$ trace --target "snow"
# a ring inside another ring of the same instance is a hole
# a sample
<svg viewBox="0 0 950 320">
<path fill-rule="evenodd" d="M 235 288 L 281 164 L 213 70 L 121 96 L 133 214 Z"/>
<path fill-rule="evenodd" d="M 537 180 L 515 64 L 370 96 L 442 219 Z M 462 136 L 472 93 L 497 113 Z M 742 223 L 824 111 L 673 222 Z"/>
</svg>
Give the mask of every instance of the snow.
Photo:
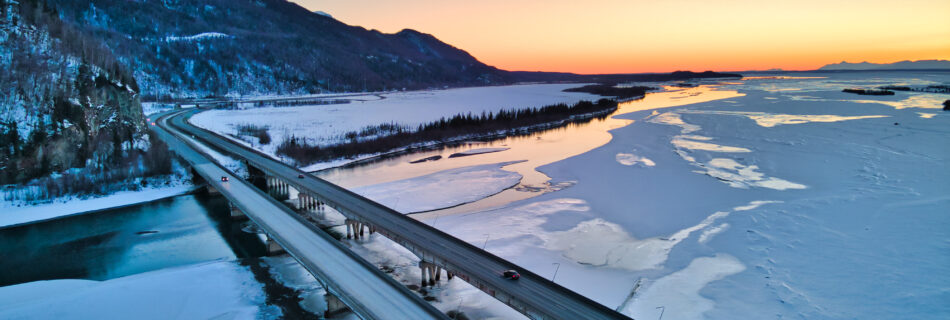
<svg viewBox="0 0 950 320">
<path fill-rule="evenodd" d="M 668 319 L 702 319 L 704 313 L 714 307 L 715 302 L 700 295 L 700 291 L 709 283 L 743 271 L 747 268 L 734 257 L 724 254 L 718 254 L 712 257 L 702 257 L 694 259 L 686 268 L 657 280 L 645 290 L 627 309 L 622 311 L 628 314 L 636 314 L 646 318 L 650 318 L 662 316 Z"/>
<path fill-rule="evenodd" d="M 239 265 L 235 262 L 212 262 L 144 273 L 105 281 L 77 280 L 61 280 L 39 281 L 0 288 L 0 318 L 7 319 L 116 319 L 120 318 L 157 319 L 188 318 L 193 319 L 247 319 L 256 318 L 263 312 L 275 312 L 266 307 L 265 295 L 262 287 L 247 268 Z"/>
<path fill-rule="evenodd" d="M 766 127 L 773 127 L 779 125 L 796 124 L 800 124 L 812 122 L 836 122 L 843 121 L 864 119 L 883 118 L 888 116 L 880 115 L 854 116 L 822 115 L 800 115 L 778 114 L 773 114 L 761 112 L 739 112 L 717 111 L 688 111 L 691 113 L 699 113 L 743 116 L 755 121 L 759 126 Z"/>
<path fill-rule="evenodd" d="M 168 111 L 174 109 L 174 105 L 167 104 L 163 103 L 151 102 L 143 102 L 141 103 L 143 110 L 143 114 L 146 116 L 150 116 L 164 111 Z"/>
<path fill-rule="evenodd" d="M 10 226 L 20 224 L 68 216 L 88 212 L 152 201 L 184 194 L 192 191 L 196 187 L 184 179 L 173 179 L 166 185 L 160 185 L 152 184 L 137 191 L 120 191 L 106 196 L 90 198 L 79 198 L 69 197 L 56 199 L 48 203 L 37 204 L 33 205 L 8 201 L 0 202 L 1 213 L 0 214 L 0 227 Z"/>
<path fill-rule="evenodd" d="M 803 189 L 807 186 L 772 177 L 767 177 L 762 173 L 757 171 L 759 168 L 755 165 L 747 166 L 739 163 L 732 159 L 726 158 L 714 158 L 702 166 L 706 171 L 696 171 L 718 179 L 731 186 L 736 188 L 763 187 L 777 190 L 796 189 Z"/>
<path fill-rule="evenodd" d="M 301 265 L 292 257 L 288 255 L 273 257 L 266 257 L 262 258 L 269 267 L 269 271 L 274 279 L 278 282 L 289 288 L 299 292 L 300 302 L 301 307 L 310 312 L 316 314 L 322 314 L 327 310 L 326 291 L 313 275 Z"/>
<path fill-rule="evenodd" d="M 565 89 L 579 86 L 582 84 L 532 84 L 504 86 L 464 88 L 388 93 L 351 97 L 352 102 L 347 104 L 318 105 L 287 107 L 269 107 L 235 110 L 211 110 L 194 115 L 190 121 L 197 126 L 225 135 L 236 134 L 236 125 L 245 124 L 269 127 L 273 143 L 263 146 L 253 146 L 276 158 L 276 146 L 289 137 L 305 138 L 312 144 L 329 144 L 342 141 L 342 134 L 385 123 L 393 123 L 414 127 L 420 124 L 463 113 L 479 114 L 483 112 L 495 112 L 504 109 L 537 107 L 560 103 L 572 103 L 582 100 L 596 100 L 602 97 L 585 93 L 561 92 Z"/>
<path fill-rule="evenodd" d="M 472 166 L 446 170 L 422 176 L 379 184 L 354 188 L 354 192 L 401 212 L 408 213 L 420 212 L 451 207 L 479 200 L 517 185 L 522 179 L 522 175 L 500 168 L 520 162 L 503 162 L 492 164 Z"/>
<path fill-rule="evenodd" d="M 167 36 L 163 39 L 168 42 L 191 41 L 211 40 L 215 39 L 226 38 L 230 38 L 234 37 L 227 34 L 216 32 L 205 32 L 197 34 L 188 36 Z"/>
<path fill-rule="evenodd" d="M 652 167 L 656 165 L 656 163 L 650 159 L 643 157 L 630 153 L 618 153 L 616 156 L 616 161 L 622 165 L 631 166 L 642 164 L 643 166 Z"/>
<path fill-rule="evenodd" d="M 455 157 L 468 156 L 488 153 L 492 153 L 504 151 L 508 150 L 511 148 L 500 147 L 498 148 L 477 148 L 455 153 L 449 156 L 451 157 Z"/>
<path fill-rule="evenodd" d="M 748 79 L 721 86 L 746 95 L 655 111 L 647 109 L 614 117 L 634 121 L 609 131 L 613 139 L 598 148 L 537 168 L 556 183 L 570 182 L 572 186 L 484 211 L 428 216 L 425 222 L 544 276 L 553 276 L 557 264 L 557 283 L 636 318 L 690 319 L 777 318 L 905 318 L 938 319 L 950 317 L 947 241 L 950 237 L 950 196 L 946 195 L 950 173 L 943 169 L 949 156 L 950 119 L 939 114 L 926 118 L 920 116 L 939 105 L 925 93 L 899 93 L 894 97 L 867 98 L 841 93 L 841 88 L 902 84 L 922 85 L 950 83 L 950 73 L 892 73 L 824 74 L 819 77 Z M 624 162 L 642 167 L 631 171 Z"/>
</svg>

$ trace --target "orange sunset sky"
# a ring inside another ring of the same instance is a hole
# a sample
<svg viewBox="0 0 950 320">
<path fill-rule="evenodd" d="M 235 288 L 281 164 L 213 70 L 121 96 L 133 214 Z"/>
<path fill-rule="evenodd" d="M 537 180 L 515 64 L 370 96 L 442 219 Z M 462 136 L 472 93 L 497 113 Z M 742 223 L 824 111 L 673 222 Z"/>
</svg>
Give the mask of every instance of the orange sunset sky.
<svg viewBox="0 0 950 320">
<path fill-rule="evenodd" d="M 432 34 L 441 40 L 467 51 L 484 63 L 508 70 L 549 71 L 585 73 L 667 72 L 677 70 L 759 70 L 773 68 L 792 70 L 808 70 L 844 60 L 851 62 L 893 62 L 901 60 L 950 59 L 950 0 L 856 1 L 812 0 L 790 1 L 764 0 L 751 1 L 743 0 L 707 1 L 695 0 L 644 1 L 622 0 L 399 0 L 293 0 L 308 9 L 324 11 L 345 23 L 390 33 L 409 28 Z"/>
</svg>

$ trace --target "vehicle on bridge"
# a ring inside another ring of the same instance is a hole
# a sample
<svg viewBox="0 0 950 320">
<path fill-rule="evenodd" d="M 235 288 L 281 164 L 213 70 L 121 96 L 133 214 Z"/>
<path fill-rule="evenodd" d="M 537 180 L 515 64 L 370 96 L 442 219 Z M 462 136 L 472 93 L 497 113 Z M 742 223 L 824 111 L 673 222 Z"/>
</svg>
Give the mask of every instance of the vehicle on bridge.
<svg viewBox="0 0 950 320">
<path fill-rule="evenodd" d="M 507 270 L 503 272 L 502 277 L 508 279 L 513 280 L 517 280 L 520 278 L 520 274 L 517 271 L 513 270 Z"/>
<path fill-rule="evenodd" d="M 303 179 L 305 177 L 304 174 L 298 174 L 298 178 L 301 179 Z"/>
<path fill-rule="evenodd" d="M 229 180 L 229 178 L 225 176 L 222 176 L 221 178 L 221 182 L 228 182 Z"/>
</svg>

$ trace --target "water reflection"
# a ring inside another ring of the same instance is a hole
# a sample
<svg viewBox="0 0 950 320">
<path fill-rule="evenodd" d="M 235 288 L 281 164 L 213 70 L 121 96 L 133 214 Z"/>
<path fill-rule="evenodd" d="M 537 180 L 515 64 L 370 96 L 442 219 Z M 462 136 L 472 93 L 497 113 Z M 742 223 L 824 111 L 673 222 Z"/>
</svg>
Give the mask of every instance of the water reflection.
<svg viewBox="0 0 950 320">
<path fill-rule="evenodd" d="M 506 166 L 502 169 L 520 173 L 524 177 L 518 186 L 487 198 L 461 206 L 420 214 L 419 218 L 473 211 L 500 206 L 515 201 L 530 198 L 543 192 L 557 190 L 565 185 L 550 185 L 548 176 L 535 169 L 539 167 L 590 151 L 609 142 L 612 137 L 608 131 L 631 124 L 632 120 L 618 119 L 613 116 L 646 110 L 671 107 L 743 96 L 736 91 L 717 90 L 712 84 L 689 88 L 666 87 L 664 92 L 650 93 L 643 99 L 621 103 L 618 109 L 611 116 L 565 127 L 538 132 L 524 136 L 510 137 L 483 142 L 473 142 L 441 149 L 415 152 L 355 166 L 331 169 L 318 172 L 317 176 L 347 188 L 352 188 L 416 177 L 440 171 L 476 165 L 522 160 L 526 161 Z M 448 158 L 451 154 L 474 148 L 499 148 L 509 148 L 505 151 L 464 157 Z M 409 162 L 441 155 L 441 160 L 414 163 Z"/>
<path fill-rule="evenodd" d="M 240 223 L 230 221 L 226 199 L 199 194 L 182 196 L 140 205 L 109 210 L 12 228 L 0 229 L 0 246 L 4 251 L 0 264 L 0 286 L 48 279 L 80 279 L 105 280 L 159 269 L 215 260 L 229 260 L 251 256 L 260 256 L 264 247 L 254 235 L 240 232 Z"/>
</svg>

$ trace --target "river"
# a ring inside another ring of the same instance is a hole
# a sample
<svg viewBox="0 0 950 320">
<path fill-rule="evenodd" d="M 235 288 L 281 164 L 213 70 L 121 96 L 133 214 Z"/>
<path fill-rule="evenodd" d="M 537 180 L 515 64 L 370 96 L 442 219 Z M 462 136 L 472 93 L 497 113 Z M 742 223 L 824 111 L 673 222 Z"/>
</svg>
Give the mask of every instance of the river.
<svg viewBox="0 0 950 320">
<path fill-rule="evenodd" d="M 478 211 L 498 207 L 512 202 L 529 198 L 547 192 L 559 190 L 567 185 L 551 185 L 549 177 L 536 168 L 582 154 L 609 142 L 612 138 L 609 131 L 629 125 L 634 120 L 618 119 L 614 116 L 645 110 L 665 108 L 742 96 L 737 91 L 720 90 L 714 85 L 702 85 L 693 88 L 664 87 L 662 91 L 647 94 L 644 98 L 620 103 L 617 110 L 607 117 L 593 119 L 589 122 L 568 125 L 564 127 L 540 131 L 526 135 L 481 141 L 474 141 L 432 150 L 408 153 L 315 172 L 317 176 L 347 188 L 351 188 L 400 180 L 457 168 L 486 164 L 513 161 L 522 161 L 502 168 L 520 174 L 523 178 L 517 186 L 480 200 L 454 207 L 417 214 L 418 220 L 439 216 Z M 476 148 L 508 148 L 504 151 L 462 157 L 449 158 L 452 154 Z M 412 163 L 413 161 L 441 155 L 441 160 Z"/>
<path fill-rule="evenodd" d="M 0 262 L 0 286 L 50 279 L 77 279 L 106 280 L 160 269 L 216 260 L 230 260 L 261 256 L 265 250 L 256 235 L 241 231 L 242 222 L 231 222 L 226 200 L 222 197 L 200 194 L 187 195 L 136 205 L 106 210 L 10 228 L 0 229 L 0 248 L 4 248 L 4 255 Z"/>
</svg>

